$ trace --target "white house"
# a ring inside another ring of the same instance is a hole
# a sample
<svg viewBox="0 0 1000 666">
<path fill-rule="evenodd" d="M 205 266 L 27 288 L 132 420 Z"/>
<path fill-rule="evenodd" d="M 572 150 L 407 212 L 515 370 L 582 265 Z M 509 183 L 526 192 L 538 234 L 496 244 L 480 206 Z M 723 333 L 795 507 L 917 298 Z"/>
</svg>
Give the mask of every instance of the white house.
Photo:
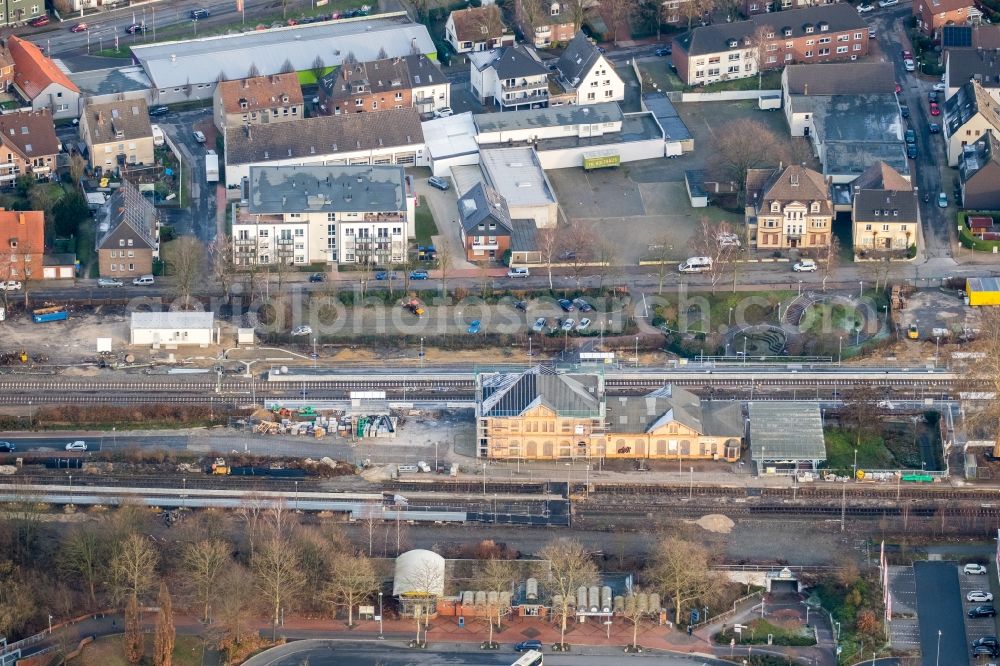
<svg viewBox="0 0 1000 666">
<path fill-rule="evenodd" d="M 544 107 L 548 105 L 548 69 L 522 45 L 513 45 L 486 52 L 478 52 L 470 54 L 470 81 L 473 92 L 483 104 L 493 105 L 504 111 Z"/>
<path fill-rule="evenodd" d="M 227 128 L 225 134 L 226 184 L 228 188 L 236 188 L 247 178 L 253 165 L 330 165 L 391 164 L 409 166 L 426 166 L 424 140 L 418 111 L 412 108 L 382 110 L 376 113 L 358 113 L 313 117 L 276 124 Z"/>
<path fill-rule="evenodd" d="M 567 92 L 576 94 L 575 104 L 589 104 L 624 100 L 624 84 L 612 65 L 581 30 L 575 36 L 559 59 L 557 65 L 559 73 L 559 82 Z"/>
<path fill-rule="evenodd" d="M 971 146 L 981 139 L 987 133 L 1000 134 L 1000 104 L 990 96 L 986 89 L 976 80 L 970 80 L 944 103 L 944 120 L 943 124 L 949 166 L 957 166 L 967 145 Z"/>
<path fill-rule="evenodd" d="M 409 239 L 414 236 L 413 219 L 416 198 L 407 191 L 407 182 L 402 166 L 333 165 L 329 166 L 253 166 L 247 184 L 248 199 L 238 206 L 233 217 L 232 233 L 236 263 L 241 265 L 285 263 L 299 265 L 318 262 L 345 264 L 365 263 L 383 266 L 404 263 Z"/>
<path fill-rule="evenodd" d="M 131 313 L 130 334 L 130 344 L 134 346 L 173 347 L 184 345 L 197 345 L 203 347 L 219 343 L 219 332 L 214 323 L 214 316 L 212 312 L 190 312 L 169 311 L 165 312 L 135 312 Z"/>
</svg>

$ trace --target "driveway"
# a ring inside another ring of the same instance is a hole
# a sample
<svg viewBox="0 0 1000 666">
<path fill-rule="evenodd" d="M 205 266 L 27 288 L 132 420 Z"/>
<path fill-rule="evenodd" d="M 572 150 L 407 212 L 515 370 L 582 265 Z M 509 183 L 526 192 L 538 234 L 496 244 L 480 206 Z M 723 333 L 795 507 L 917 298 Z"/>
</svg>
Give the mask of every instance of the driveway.
<svg viewBox="0 0 1000 666">
<path fill-rule="evenodd" d="M 917 595 L 917 605 L 920 627 L 920 641 L 923 666 L 939 666 L 943 663 L 953 666 L 969 666 L 969 660 L 962 599 L 958 569 L 954 561 L 919 561 L 914 564 Z M 944 662 L 938 659 L 939 654 L 945 657 Z"/>
<path fill-rule="evenodd" d="M 169 114 L 158 118 L 157 123 L 181 153 L 184 171 L 185 203 L 187 207 L 170 214 L 170 220 L 179 234 L 192 234 L 207 244 L 213 241 L 217 234 L 217 218 L 216 185 L 206 182 L 204 155 L 207 149 L 214 149 L 216 130 L 212 122 L 211 108 Z M 204 145 L 194 140 L 193 133 L 196 128 L 203 131 L 208 139 Z"/>
<path fill-rule="evenodd" d="M 451 178 L 446 178 L 452 186 L 445 192 L 427 185 L 427 179 L 430 174 L 428 169 L 411 169 L 407 171 L 413 175 L 415 193 L 424 198 L 432 213 L 438 230 L 438 234 L 432 238 L 439 255 L 445 251 L 451 258 L 451 270 L 458 270 L 479 268 L 476 264 L 467 261 L 459 233 L 457 202 L 459 194 Z"/>
</svg>

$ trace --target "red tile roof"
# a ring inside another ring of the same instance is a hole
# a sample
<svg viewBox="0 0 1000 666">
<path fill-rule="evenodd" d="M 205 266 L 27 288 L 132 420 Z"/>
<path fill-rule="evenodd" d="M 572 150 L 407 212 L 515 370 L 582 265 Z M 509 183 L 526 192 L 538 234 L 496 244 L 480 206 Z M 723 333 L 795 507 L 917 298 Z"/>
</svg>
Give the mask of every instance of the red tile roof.
<svg viewBox="0 0 1000 666">
<path fill-rule="evenodd" d="M 52 60 L 44 56 L 39 48 L 34 44 L 12 35 L 8 40 L 7 47 L 14 60 L 15 66 L 14 84 L 27 96 L 32 99 L 38 96 L 47 87 L 53 83 L 57 83 L 79 94 L 79 88 L 55 64 Z"/>
</svg>

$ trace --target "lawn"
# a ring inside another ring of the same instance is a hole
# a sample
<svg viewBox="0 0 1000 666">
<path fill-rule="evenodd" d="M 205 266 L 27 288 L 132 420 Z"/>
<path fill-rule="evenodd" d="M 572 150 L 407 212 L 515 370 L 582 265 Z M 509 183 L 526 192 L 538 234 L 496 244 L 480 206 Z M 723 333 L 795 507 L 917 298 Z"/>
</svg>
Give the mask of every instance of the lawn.
<svg viewBox="0 0 1000 666">
<path fill-rule="evenodd" d="M 854 459 L 856 436 L 853 431 L 832 428 L 825 430 L 824 435 L 827 452 L 827 461 L 830 469 L 843 469 L 852 470 L 854 463 Z M 893 455 L 886 447 L 883 438 L 877 435 L 863 435 L 860 444 L 857 449 L 857 461 L 858 469 L 890 469 L 896 467 Z"/>
<path fill-rule="evenodd" d="M 655 61 L 641 62 L 638 66 L 642 76 L 642 92 L 649 92 L 654 90 L 665 91 L 679 91 L 684 89 L 684 85 L 678 77 L 670 70 L 667 59 L 663 58 Z"/>
<path fill-rule="evenodd" d="M 764 619 L 758 618 L 750 621 L 746 624 L 741 633 L 737 634 L 731 629 L 727 631 L 718 633 L 714 637 L 717 643 L 728 645 L 734 640 L 736 644 L 749 645 L 767 644 L 770 636 L 773 641 L 772 645 L 799 646 L 810 646 L 816 644 L 815 637 L 812 631 L 802 626 L 781 626 Z"/>
<path fill-rule="evenodd" d="M 701 292 L 689 294 L 687 310 L 688 330 L 694 332 L 717 331 L 720 327 L 733 326 L 753 325 L 765 323 L 776 324 L 778 305 L 786 305 L 796 297 L 796 292 L 788 291 L 748 292 L 737 292 L 725 291 L 725 285 L 721 285 L 719 293 L 714 294 Z M 666 305 L 656 307 L 658 313 L 670 328 L 676 328 L 678 323 L 678 305 L 677 298 L 666 296 Z M 708 319 L 706 323 L 702 304 L 708 302 Z"/>
<path fill-rule="evenodd" d="M 878 433 L 871 434 L 863 433 L 858 451 L 858 469 L 922 469 L 922 448 L 927 454 L 927 469 L 941 469 L 940 453 L 941 442 L 936 413 L 931 412 L 922 416 L 895 417 L 891 420 L 880 417 Z M 825 437 L 828 464 L 831 469 L 851 470 L 853 466 L 856 437 L 855 430 L 831 427 L 825 430 Z M 928 414 L 933 418 L 928 423 Z"/>
<path fill-rule="evenodd" d="M 102 638 L 84 647 L 79 656 L 67 662 L 68 666 L 130 666 L 123 653 L 121 635 Z M 201 666 L 205 643 L 197 637 L 183 636 L 177 636 L 173 656 L 173 666 Z M 153 646 L 153 635 L 148 633 L 145 637 L 145 654 L 148 658 L 152 654 Z"/>
<path fill-rule="evenodd" d="M 432 237 L 439 233 L 432 213 L 424 197 L 421 196 L 415 212 L 415 231 L 416 241 L 418 245 L 423 246 L 433 245 Z"/>
<path fill-rule="evenodd" d="M 687 92 L 708 92 L 731 91 L 770 90 L 779 90 L 781 86 L 781 71 L 768 71 L 763 74 L 760 85 L 757 76 L 718 82 L 702 86 L 693 86 L 685 88 Z"/>
</svg>

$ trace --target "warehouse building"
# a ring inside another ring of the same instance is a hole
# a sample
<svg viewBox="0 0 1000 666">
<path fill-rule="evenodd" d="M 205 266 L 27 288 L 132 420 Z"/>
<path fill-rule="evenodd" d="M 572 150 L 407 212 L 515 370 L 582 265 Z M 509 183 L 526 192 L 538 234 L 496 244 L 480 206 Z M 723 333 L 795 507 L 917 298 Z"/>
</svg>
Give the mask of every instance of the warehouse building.
<svg viewBox="0 0 1000 666">
<path fill-rule="evenodd" d="M 244 79 L 253 67 L 258 75 L 266 76 L 292 70 L 300 73 L 300 80 L 313 81 L 316 58 L 321 58 L 326 69 L 338 66 L 351 54 L 358 63 L 389 57 L 403 57 L 419 53 L 435 59 L 437 50 L 425 25 L 411 23 L 404 12 L 394 12 L 371 18 L 348 19 L 153 44 L 132 46 L 133 58 L 141 66 L 152 83 L 155 103 L 162 104 L 212 98 L 217 81 Z"/>
<path fill-rule="evenodd" d="M 1000 279 L 993 277 L 983 277 L 979 278 L 967 278 L 966 289 L 966 297 L 970 306 L 993 306 L 1000 305 Z"/>
<path fill-rule="evenodd" d="M 130 344 L 134 346 L 145 346 L 173 348 L 183 345 L 197 345 L 203 347 L 219 342 L 219 332 L 215 325 L 213 312 L 188 312 L 168 311 L 166 312 L 135 312 L 131 313 L 130 334 Z"/>
<path fill-rule="evenodd" d="M 794 474 L 800 471 L 816 471 L 821 463 L 827 460 L 820 407 L 816 403 L 798 402 L 750 402 L 748 407 L 751 459 L 759 474 Z"/>
</svg>

